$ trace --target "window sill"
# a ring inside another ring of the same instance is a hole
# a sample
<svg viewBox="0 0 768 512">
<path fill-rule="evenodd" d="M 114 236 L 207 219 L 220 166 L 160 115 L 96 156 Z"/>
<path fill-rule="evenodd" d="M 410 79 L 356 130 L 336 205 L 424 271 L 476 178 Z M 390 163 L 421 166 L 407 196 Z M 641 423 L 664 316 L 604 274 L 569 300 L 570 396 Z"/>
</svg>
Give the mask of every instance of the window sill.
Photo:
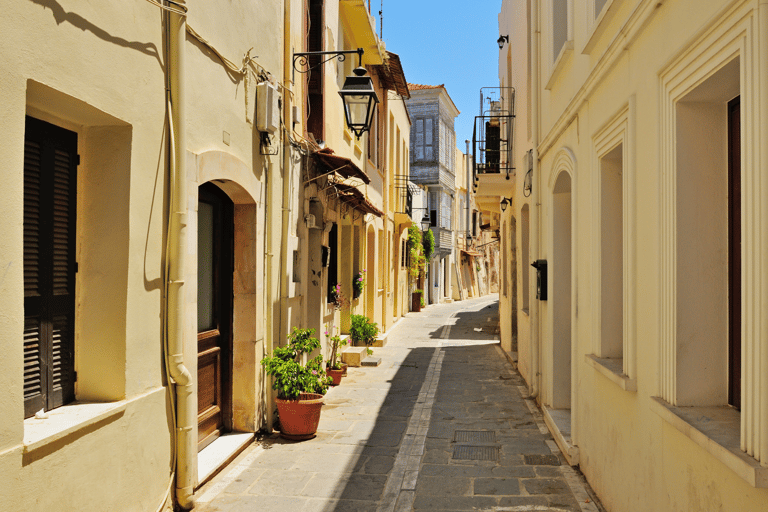
<svg viewBox="0 0 768 512">
<path fill-rule="evenodd" d="M 25 454 L 34 451 L 74 435 L 83 435 L 98 428 L 105 423 L 113 421 L 125 411 L 128 401 L 123 401 L 103 403 L 87 403 L 75 402 L 49 411 L 46 419 L 29 418 L 24 421 L 24 438 L 23 445 Z"/>
<path fill-rule="evenodd" d="M 608 0 L 604 6 L 601 12 L 593 22 L 589 30 L 589 34 L 586 42 L 581 52 L 583 54 L 589 54 L 596 45 L 606 28 L 616 10 L 614 4 L 614 0 Z"/>
<path fill-rule="evenodd" d="M 651 410 L 736 473 L 742 479 L 755 488 L 768 488 L 768 468 L 762 467 L 758 461 L 740 449 L 740 413 L 729 406 L 695 407 L 676 407 L 657 397 L 652 397 L 650 404 Z"/>
<path fill-rule="evenodd" d="M 551 90 L 555 82 L 562 71 L 568 58 L 573 51 L 574 44 L 573 43 L 573 39 L 565 42 L 557 58 L 554 62 L 551 71 L 550 76 L 545 86 L 545 90 Z"/>
<path fill-rule="evenodd" d="M 616 384 L 622 389 L 626 391 L 633 392 L 637 392 L 637 386 L 636 379 L 631 378 L 623 373 L 623 359 L 613 358 L 601 358 L 591 354 L 586 354 L 585 358 L 588 363 L 600 373 Z"/>
</svg>

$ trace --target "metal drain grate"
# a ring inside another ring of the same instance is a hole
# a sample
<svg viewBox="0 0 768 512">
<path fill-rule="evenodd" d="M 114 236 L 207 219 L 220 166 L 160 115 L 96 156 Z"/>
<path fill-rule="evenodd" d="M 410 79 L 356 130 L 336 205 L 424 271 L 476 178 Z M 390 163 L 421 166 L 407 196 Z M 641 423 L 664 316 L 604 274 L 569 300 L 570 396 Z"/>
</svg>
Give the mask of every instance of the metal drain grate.
<svg viewBox="0 0 768 512">
<path fill-rule="evenodd" d="M 454 442 L 461 443 L 467 443 L 471 444 L 476 443 L 495 443 L 495 431 L 479 431 L 457 430 L 454 435 Z"/>
<path fill-rule="evenodd" d="M 456 445 L 454 449 L 452 458 L 458 460 L 498 461 L 499 457 L 499 446 L 478 446 Z"/>
</svg>

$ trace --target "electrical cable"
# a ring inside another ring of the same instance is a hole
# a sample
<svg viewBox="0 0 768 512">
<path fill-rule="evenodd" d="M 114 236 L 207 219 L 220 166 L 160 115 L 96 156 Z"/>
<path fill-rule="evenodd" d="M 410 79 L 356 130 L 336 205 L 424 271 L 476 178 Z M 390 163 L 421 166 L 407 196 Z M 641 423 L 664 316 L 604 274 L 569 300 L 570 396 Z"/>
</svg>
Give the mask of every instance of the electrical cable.
<svg viewBox="0 0 768 512">
<path fill-rule="evenodd" d="M 145 0 L 149 3 L 156 6 L 165 11 L 180 15 L 181 16 L 187 16 L 188 9 L 185 5 L 175 2 L 171 0 L 165 0 L 170 4 L 176 6 L 177 8 L 167 6 L 162 4 L 156 0 Z"/>
</svg>

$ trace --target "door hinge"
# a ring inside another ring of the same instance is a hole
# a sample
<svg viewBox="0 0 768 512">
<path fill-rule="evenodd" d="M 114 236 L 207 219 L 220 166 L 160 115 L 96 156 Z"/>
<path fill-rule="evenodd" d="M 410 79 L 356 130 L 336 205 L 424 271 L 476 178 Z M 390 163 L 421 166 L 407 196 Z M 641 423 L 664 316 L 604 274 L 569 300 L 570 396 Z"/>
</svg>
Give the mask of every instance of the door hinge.
<svg viewBox="0 0 768 512">
<path fill-rule="evenodd" d="M 74 272 L 77 273 L 79 272 L 79 264 L 80 263 L 76 262 L 74 264 Z"/>
<path fill-rule="evenodd" d="M 73 374 L 73 382 L 77 382 L 77 378 L 78 376 L 77 371 L 74 371 Z"/>
<path fill-rule="evenodd" d="M 79 166 L 81 163 L 81 158 L 79 154 L 77 154 L 75 160 L 76 165 Z"/>
</svg>

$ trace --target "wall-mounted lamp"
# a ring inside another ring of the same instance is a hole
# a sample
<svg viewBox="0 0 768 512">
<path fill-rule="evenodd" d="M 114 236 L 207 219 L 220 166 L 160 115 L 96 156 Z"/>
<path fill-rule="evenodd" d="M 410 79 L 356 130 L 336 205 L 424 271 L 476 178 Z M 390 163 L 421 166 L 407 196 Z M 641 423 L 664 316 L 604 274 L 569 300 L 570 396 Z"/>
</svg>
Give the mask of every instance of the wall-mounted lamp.
<svg viewBox="0 0 768 512">
<path fill-rule="evenodd" d="M 425 214 L 421 221 L 421 223 L 422 231 L 425 232 L 430 229 L 431 221 L 429 216 L 426 211 Z"/>
<path fill-rule="evenodd" d="M 500 207 L 502 212 L 506 211 L 507 206 L 512 204 L 512 198 L 509 198 L 503 197 L 501 201 L 500 202 Z"/>
<path fill-rule="evenodd" d="M 301 73 L 306 73 L 330 60 L 336 58 L 340 61 L 346 60 L 346 55 L 357 54 L 359 59 L 357 68 L 353 70 L 354 76 L 346 76 L 343 88 L 338 92 L 344 104 L 345 120 L 350 130 L 354 132 L 357 138 L 370 129 L 374 111 L 379 99 L 373 87 L 372 81 L 366 70 L 362 65 L 362 58 L 364 51 L 361 47 L 356 50 L 323 52 L 301 52 L 293 54 L 293 65 L 295 70 Z M 313 56 L 327 57 L 317 64 L 310 66 L 308 57 Z"/>
<path fill-rule="evenodd" d="M 500 51 L 503 48 L 505 42 L 509 42 L 509 38 L 508 34 L 507 36 L 500 35 L 497 41 Z"/>
</svg>

